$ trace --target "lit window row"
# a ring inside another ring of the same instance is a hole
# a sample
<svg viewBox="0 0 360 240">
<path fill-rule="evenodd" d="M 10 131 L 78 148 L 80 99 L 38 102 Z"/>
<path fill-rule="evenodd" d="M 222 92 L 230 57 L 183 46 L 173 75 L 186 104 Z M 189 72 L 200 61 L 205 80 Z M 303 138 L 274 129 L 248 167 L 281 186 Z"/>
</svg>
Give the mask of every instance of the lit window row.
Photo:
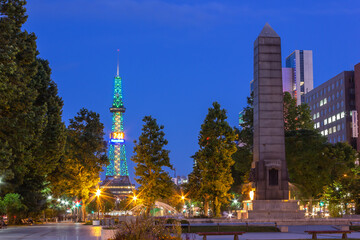
<svg viewBox="0 0 360 240">
<path fill-rule="evenodd" d="M 318 122 L 314 124 L 314 127 L 315 129 L 320 128 L 320 122 Z"/>
<path fill-rule="evenodd" d="M 320 106 L 322 106 L 326 104 L 327 104 L 327 98 L 324 98 L 324 99 L 320 101 Z"/>
<path fill-rule="evenodd" d="M 336 133 L 337 132 L 341 130 L 341 125 L 339 124 L 336 126 L 334 126 L 329 128 L 322 131 L 321 130 L 321 135 L 326 136 L 330 134 Z M 342 127 L 344 128 L 344 124 Z"/>
<path fill-rule="evenodd" d="M 313 120 L 314 120 L 320 117 L 320 113 L 318 112 L 313 115 Z"/>
<path fill-rule="evenodd" d="M 345 112 L 341 112 L 341 113 L 336 114 L 326 119 L 324 119 L 324 125 L 326 125 L 336 121 L 345 117 Z"/>
</svg>

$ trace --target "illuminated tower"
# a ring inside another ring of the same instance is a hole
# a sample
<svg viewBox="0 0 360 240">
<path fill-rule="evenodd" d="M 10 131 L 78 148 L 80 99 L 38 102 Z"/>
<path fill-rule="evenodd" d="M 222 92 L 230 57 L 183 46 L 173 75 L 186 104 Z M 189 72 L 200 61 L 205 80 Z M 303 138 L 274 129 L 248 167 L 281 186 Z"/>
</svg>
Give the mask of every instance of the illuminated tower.
<svg viewBox="0 0 360 240">
<path fill-rule="evenodd" d="M 110 135 L 108 156 L 110 161 L 109 165 L 107 167 L 106 175 L 106 179 L 103 181 L 102 188 L 109 188 L 112 193 L 120 198 L 124 197 L 131 193 L 134 188 L 134 185 L 130 183 L 129 175 L 128 170 L 126 158 L 125 140 L 124 127 L 124 115 L 126 108 L 124 107 L 122 85 L 122 80 L 119 74 L 119 61 L 118 59 L 117 68 L 117 73 L 114 79 L 114 88 L 113 103 L 109 110 L 112 114 L 112 130 Z"/>
<path fill-rule="evenodd" d="M 107 168 L 106 176 L 128 176 L 128 171 L 126 159 L 125 141 L 124 130 L 124 114 L 126 109 L 123 102 L 122 81 L 121 77 L 119 75 L 119 62 L 117 68 L 117 74 L 114 79 L 114 88 L 113 103 L 111 108 L 110 106 L 110 111 L 112 114 L 112 131 L 110 135 L 109 148 L 109 155 L 110 163 Z"/>
</svg>

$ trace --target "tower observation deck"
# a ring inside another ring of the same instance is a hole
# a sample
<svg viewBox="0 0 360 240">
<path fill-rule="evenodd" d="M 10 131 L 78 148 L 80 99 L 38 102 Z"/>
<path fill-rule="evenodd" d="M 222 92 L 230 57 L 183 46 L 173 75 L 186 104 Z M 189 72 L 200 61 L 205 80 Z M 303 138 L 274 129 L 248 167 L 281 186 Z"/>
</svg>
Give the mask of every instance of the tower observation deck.
<svg viewBox="0 0 360 240">
<path fill-rule="evenodd" d="M 124 131 L 124 116 L 126 109 L 124 106 L 123 98 L 122 81 L 121 77 L 119 75 L 119 62 L 118 60 L 117 69 L 117 73 L 114 79 L 114 88 L 113 103 L 110 109 L 110 113 L 112 113 L 112 128 L 109 142 L 108 155 L 110 162 L 107 168 L 106 174 L 106 178 L 102 184 L 102 188 L 109 188 L 112 193 L 117 196 L 122 198 L 128 195 L 133 192 L 134 186 L 130 182 L 127 164 L 126 155 L 126 146 L 125 141 L 126 137 Z"/>
</svg>

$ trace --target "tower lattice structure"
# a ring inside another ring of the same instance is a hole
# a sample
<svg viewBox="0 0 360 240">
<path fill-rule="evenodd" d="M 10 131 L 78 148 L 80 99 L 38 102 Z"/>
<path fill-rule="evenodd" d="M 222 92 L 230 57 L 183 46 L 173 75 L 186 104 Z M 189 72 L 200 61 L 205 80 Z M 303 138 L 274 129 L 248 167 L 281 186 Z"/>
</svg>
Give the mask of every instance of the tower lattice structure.
<svg viewBox="0 0 360 240">
<path fill-rule="evenodd" d="M 106 176 L 129 176 L 128 171 L 126 156 L 125 140 L 124 127 L 124 115 L 126 108 L 124 107 L 122 85 L 122 80 L 119 74 L 119 64 L 118 62 L 117 70 L 117 74 L 114 79 L 114 88 L 113 103 L 111 108 L 110 106 L 110 111 L 112 114 L 112 130 L 110 135 L 108 156 L 111 163 L 107 166 Z"/>
</svg>

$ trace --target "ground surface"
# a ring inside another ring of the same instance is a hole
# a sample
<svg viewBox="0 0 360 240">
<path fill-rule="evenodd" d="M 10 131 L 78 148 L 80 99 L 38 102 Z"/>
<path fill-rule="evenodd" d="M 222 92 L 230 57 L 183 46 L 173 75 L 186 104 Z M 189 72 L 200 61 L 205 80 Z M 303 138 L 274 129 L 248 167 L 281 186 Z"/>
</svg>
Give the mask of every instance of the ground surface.
<svg viewBox="0 0 360 240">
<path fill-rule="evenodd" d="M 101 227 L 91 226 L 86 226 L 79 223 L 59 223 L 57 224 L 49 224 L 28 226 L 10 227 L 6 229 L 0 229 L 0 240 L 20 240 L 24 239 L 29 240 L 101 240 Z"/>
<path fill-rule="evenodd" d="M 93 226 L 86 226 L 81 224 L 67 223 L 60 223 L 56 224 L 49 224 L 28 226 L 10 227 L 6 229 L 0 229 L 0 240 L 11 240 L 16 239 L 20 240 L 24 239 L 29 240 L 101 240 L 101 227 Z M 259 233 L 261 232 L 246 233 L 238 238 L 241 239 L 295 239 L 311 239 L 312 236 L 303 232 L 307 230 L 337 230 L 331 226 L 290 226 L 288 233 L 273 232 Z M 341 239 L 341 234 L 323 234 L 318 236 L 319 239 Z M 207 240 L 233 240 L 233 236 L 210 236 Z M 360 232 L 355 232 L 348 235 L 349 238 L 360 239 Z M 202 240 L 202 237 L 198 236 L 195 234 L 191 234 L 188 236 L 190 240 Z M 185 234 L 183 239 L 186 239 Z"/>
</svg>

